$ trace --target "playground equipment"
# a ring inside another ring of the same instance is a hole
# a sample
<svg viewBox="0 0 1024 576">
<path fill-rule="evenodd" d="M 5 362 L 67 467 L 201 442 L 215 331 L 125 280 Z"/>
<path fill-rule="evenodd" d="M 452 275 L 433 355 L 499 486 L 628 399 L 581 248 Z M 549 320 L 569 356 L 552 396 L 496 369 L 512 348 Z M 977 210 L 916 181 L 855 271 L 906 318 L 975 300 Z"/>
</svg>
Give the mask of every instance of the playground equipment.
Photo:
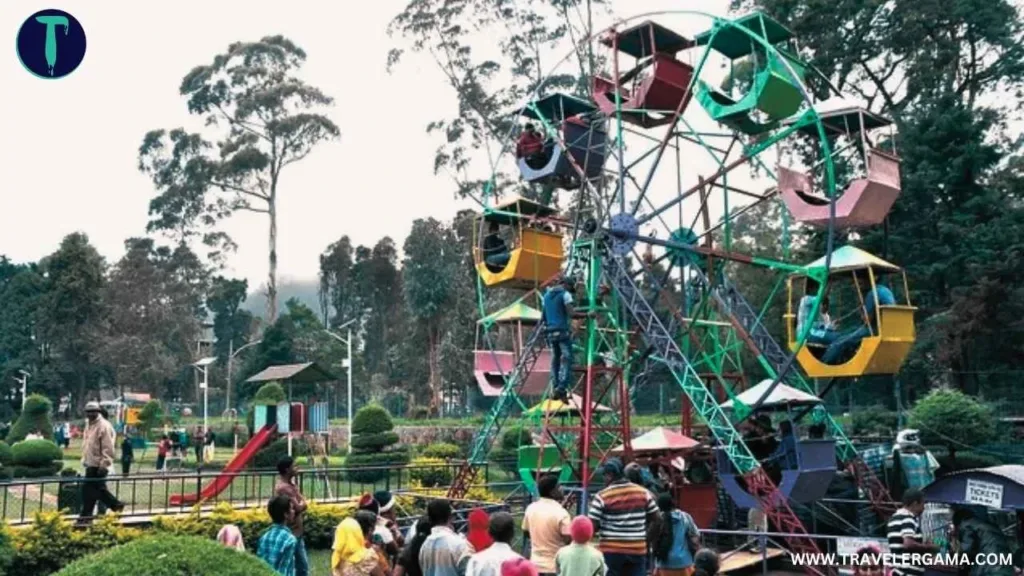
<svg viewBox="0 0 1024 576">
<path fill-rule="evenodd" d="M 500 395 L 503 384 L 503 374 L 508 373 L 516 364 L 523 350 L 524 340 L 524 327 L 532 327 L 537 325 L 542 317 L 540 311 L 527 305 L 521 301 L 517 301 L 505 308 L 497 311 L 478 321 L 474 357 L 474 375 L 480 389 L 484 396 L 495 397 Z M 537 396 L 542 394 L 548 383 L 551 359 L 550 351 L 543 351 L 539 355 L 533 368 L 527 376 L 520 394 L 524 396 Z M 504 333 L 499 333 L 499 349 L 486 349 L 481 340 L 481 330 L 493 325 Z M 510 345 L 504 344 L 510 341 Z"/>
<path fill-rule="evenodd" d="M 602 113 L 610 116 L 615 114 L 618 105 L 623 114 L 623 120 L 647 128 L 663 125 L 673 121 L 674 116 L 682 113 L 692 96 L 690 86 L 693 73 L 693 67 L 675 58 L 679 52 L 693 45 L 692 41 L 652 21 L 646 21 L 620 32 L 612 30 L 600 40 L 602 44 L 612 49 L 614 70 L 619 71 L 619 52 L 626 54 L 635 58 L 635 67 L 623 74 L 616 73 L 615 81 L 599 75 L 592 77 L 591 94 Z"/>
<path fill-rule="evenodd" d="M 629 460 L 641 457 L 629 423 L 632 405 L 643 400 L 645 384 L 656 365 L 674 380 L 714 443 L 715 464 L 725 483 L 742 481 L 743 489 L 730 491 L 737 504 L 760 507 L 794 553 L 818 550 L 789 504 L 823 496 L 839 464 L 850 470 L 880 516 L 895 510 L 885 488 L 863 462 L 837 422 L 824 412 L 825 441 L 800 441 L 797 469 L 782 472 L 776 483 L 750 451 L 736 428 L 753 412 L 766 408 L 778 390 L 804 393 L 814 398 L 814 387 L 797 368 L 808 366 L 797 358 L 809 335 L 791 333 L 784 346 L 763 322 L 776 295 L 794 275 L 813 276 L 819 283 L 808 295 L 821 302 L 827 292 L 830 270 L 841 257 L 832 249 L 836 218 L 830 213 L 823 230 L 825 255 L 814 269 L 792 260 L 787 233 L 782 239 L 783 250 L 768 253 L 762 243 L 742 242 L 735 237 L 744 220 L 768 217 L 755 211 L 779 199 L 780 182 L 750 182 L 751 167 L 763 167 L 772 151 L 796 144 L 812 146 L 825 197 L 835 198 L 835 160 L 827 122 L 803 87 L 803 76 L 814 72 L 792 47 L 792 33 L 765 15 L 757 13 L 734 21 L 709 16 L 710 26 L 691 43 L 666 34 L 663 24 L 623 22 L 598 38 L 609 39 L 615 52 L 648 54 L 652 66 L 665 65 L 667 55 L 679 62 L 695 62 L 685 92 L 674 89 L 675 108 L 659 104 L 656 126 L 643 119 L 665 76 L 655 74 L 647 87 L 621 94 L 633 79 L 613 65 L 613 75 L 604 85 L 593 79 L 595 104 L 615 139 L 603 165 L 607 178 L 592 178 L 578 161 L 570 162 L 581 187 L 562 213 L 558 250 L 531 253 L 532 266 L 523 271 L 523 254 L 499 271 L 485 265 L 481 235 L 489 220 L 509 224 L 554 220 L 537 216 L 543 207 L 496 201 L 498 174 L 484 190 L 476 251 L 481 318 L 478 358 L 511 348 L 496 318 L 514 302 L 532 302 L 559 273 L 575 283 L 572 396 L 567 407 L 543 403 L 551 388 L 546 388 L 539 409 L 528 414 L 532 444 L 519 449 L 519 467 L 527 485 L 541 473 L 558 472 L 571 492 L 570 502 L 585 512 L 600 464 L 613 452 Z M 464 497 L 509 416 L 519 411 L 545 348 L 543 323 L 517 337 L 509 360 L 486 365 L 486 384 L 493 394 L 500 373 L 501 389 L 474 442 L 467 463 L 455 477 L 449 496 Z M 711 88 L 705 70 L 747 58 L 755 70 L 747 93 L 736 96 Z M 772 288 L 753 303 L 742 294 L 736 280 Z M 719 125 L 718 131 L 697 130 L 693 113 L 710 115 Z M 686 94 L 694 90 L 702 108 L 688 107 Z M 509 285 L 526 291 L 512 295 L 492 288 Z M 626 128 L 630 124 L 664 131 L 663 135 Z M 525 177 L 523 184 L 537 192 L 537 182 Z M 556 125 L 563 118 L 553 115 L 542 123 Z M 747 379 L 763 384 L 744 391 Z M 707 17 L 697 12 L 678 11 L 690 17 Z M 544 102 L 543 85 L 535 101 Z"/>
<path fill-rule="evenodd" d="M 593 104 L 564 93 L 557 93 L 532 103 L 522 109 L 520 114 L 526 119 L 540 122 L 550 138 L 546 140 L 543 152 L 535 157 L 518 159 L 518 168 L 524 180 L 533 183 L 549 184 L 557 188 L 578 189 L 582 181 L 576 171 L 577 166 L 583 173 L 585 179 L 593 179 L 601 174 L 606 157 L 607 137 L 604 122 L 592 119 L 596 110 Z"/>
<path fill-rule="evenodd" d="M 860 150 L 859 159 L 865 176 L 852 180 L 841 195 L 835 198 L 814 194 L 811 175 L 780 166 L 777 168 L 780 194 L 787 208 L 796 220 L 817 227 L 827 226 L 830 220 L 830 204 L 835 203 L 834 226 L 841 228 L 853 228 L 879 225 L 884 221 L 900 193 L 900 161 L 893 151 L 886 152 L 872 145 L 868 137 L 870 131 L 891 125 L 891 121 L 857 106 L 846 106 L 820 113 L 823 127 L 833 136 L 845 138 L 848 144 L 831 154 L 838 155 L 845 149 L 856 148 Z"/>
<path fill-rule="evenodd" d="M 668 479 L 670 490 L 678 506 L 690 513 L 699 528 L 713 528 L 718 515 L 717 487 L 713 473 L 713 453 L 710 448 L 691 438 L 668 428 L 658 427 L 630 441 L 634 461 L 649 468 L 658 467 L 658 473 L 664 471 Z M 618 455 L 624 455 L 626 450 L 625 444 L 611 450 Z M 706 472 L 705 478 L 694 472 L 699 468 Z"/>
<path fill-rule="evenodd" d="M 764 396 L 759 410 L 765 412 L 782 412 L 793 427 L 796 449 L 795 454 L 796 466 L 792 468 L 781 467 L 778 494 L 800 504 L 820 500 L 825 494 L 836 472 L 835 439 L 827 438 L 817 439 L 799 438 L 794 410 L 822 405 L 820 398 L 782 384 L 772 387 L 773 381 L 765 380 L 722 405 L 723 409 L 730 410 L 740 403 L 751 405 Z M 723 451 L 718 451 L 718 474 L 720 482 L 735 503 L 742 508 L 759 508 L 763 505 L 754 495 L 750 494 L 740 480 L 733 465 Z"/>
<path fill-rule="evenodd" d="M 754 72 L 753 83 L 746 93 L 738 97 L 714 88 L 702 81 L 698 86 L 698 101 L 713 119 L 739 132 L 750 135 L 762 134 L 776 128 L 780 122 L 796 113 L 804 102 L 801 86 L 805 72 L 805 65 L 781 46 L 793 40 L 793 34 L 784 26 L 763 13 L 756 12 L 734 21 L 717 21 L 711 29 L 696 36 L 696 44 L 709 47 L 728 58 L 731 66 L 737 60 L 748 58 L 752 60 Z M 732 84 L 739 84 L 738 80 L 734 78 Z M 759 120 L 758 115 L 763 115 L 764 120 Z"/>
<path fill-rule="evenodd" d="M 485 212 L 479 219 L 478 225 L 474 226 L 475 233 L 473 254 L 477 272 L 485 284 L 490 287 L 504 286 L 508 288 L 529 289 L 544 283 L 561 269 L 563 257 L 562 235 L 539 227 L 556 216 L 555 210 L 524 198 L 516 197 Z M 493 223 L 513 230 L 514 239 L 506 247 L 508 259 L 502 266 L 487 262 L 485 245 L 489 231 L 483 231 L 483 225 Z"/>
<path fill-rule="evenodd" d="M 192 505 L 199 501 L 214 498 L 230 486 L 235 478 L 252 460 L 258 451 L 270 443 L 276 434 L 278 427 L 274 424 L 267 424 L 261 428 L 246 444 L 243 448 L 212 481 L 202 489 L 201 493 L 179 494 L 172 494 L 169 498 L 169 504 L 173 506 Z"/>
<path fill-rule="evenodd" d="M 874 374 L 896 374 L 911 350 L 916 337 L 914 318 L 915 309 L 909 299 L 909 288 L 905 273 L 899 267 L 852 246 L 839 247 L 831 256 L 830 263 L 826 268 L 826 257 L 821 258 L 807 265 L 804 271 L 792 276 L 788 281 L 789 303 L 785 316 L 789 348 L 797 353 L 797 359 L 806 373 L 812 378 L 853 377 Z M 853 356 L 840 363 L 825 364 L 822 359 L 826 346 L 798 339 L 794 303 L 799 306 L 799 293 L 794 286 L 805 285 L 809 276 L 820 276 L 825 274 L 828 278 L 852 283 L 855 291 L 857 318 L 853 321 L 866 330 Z M 905 304 L 879 305 L 877 301 L 876 288 L 881 282 L 883 275 L 896 275 L 900 281 Z M 878 311 L 875 315 L 868 314 L 871 309 Z M 868 278 L 866 282 L 859 277 Z"/>
</svg>

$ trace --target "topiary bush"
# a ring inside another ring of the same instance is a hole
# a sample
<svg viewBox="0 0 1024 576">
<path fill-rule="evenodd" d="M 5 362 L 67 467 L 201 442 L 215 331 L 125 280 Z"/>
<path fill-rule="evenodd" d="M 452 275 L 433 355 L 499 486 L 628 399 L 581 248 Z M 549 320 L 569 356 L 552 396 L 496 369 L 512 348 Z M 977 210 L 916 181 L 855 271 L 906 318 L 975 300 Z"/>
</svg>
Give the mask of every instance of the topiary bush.
<svg viewBox="0 0 1024 576">
<path fill-rule="evenodd" d="M 139 416 L 140 428 L 144 435 L 148 435 L 152 429 L 159 427 L 164 418 L 164 411 L 162 405 L 159 400 L 154 399 L 146 403 L 140 411 Z"/>
<path fill-rule="evenodd" d="M 454 444 L 441 442 L 427 445 L 422 452 L 423 456 L 427 458 L 436 458 L 446 460 L 460 458 L 462 455 L 462 450 L 459 446 Z"/>
<path fill-rule="evenodd" d="M 410 478 L 414 481 L 418 481 L 423 487 L 428 488 L 447 486 L 451 484 L 454 475 L 451 467 L 444 459 L 427 457 L 420 457 L 412 460 L 409 470 Z"/>
<path fill-rule="evenodd" d="M 9 432 L 6 441 L 12 445 L 23 440 L 30 434 L 37 431 L 46 439 L 53 440 L 52 404 L 50 400 L 44 396 L 34 393 L 26 398 L 24 408 Z"/>
<path fill-rule="evenodd" d="M 63 454 L 60 448 L 51 440 L 35 440 L 21 441 L 11 447 L 12 457 L 12 476 L 16 478 L 34 478 L 56 475 L 63 467 Z"/>
<path fill-rule="evenodd" d="M 215 571 L 218 576 L 275 576 L 275 572 L 255 555 L 243 553 L 223 546 L 211 539 L 188 536 L 161 536 L 146 538 L 84 558 L 71 564 L 56 576 L 135 576 L 142 574 L 149 576 L 204 576 Z"/>
<path fill-rule="evenodd" d="M 346 459 L 347 477 L 353 481 L 363 483 L 375 483 L 385 478 L 389 472 L 388 467 L 408 464 L 410 458 L 407 450 L 394 448 L 399 440 L 398 436 L 393 430 L 394 426 L 390 413 L 381 406 L 370 404 L 357 411 L 352 423 L 352 453 Z M 375 469 L 357 470 L 360 467 L 379 467 Z"/>
<path fill-rule="evenodd" d="M 13 452 L 11 446 L 6 443 L 7 442 L 0 441 L 0 481 L 9 480 L 13 475 L 12 465 L 13 461 Z"/>
<path fill-rule="evenodd" d="M 280 383 L 276 382 L 270 382 L 260 387 L 253 398 L 252 405 L 276 405 L 286 400 L 287 396 L 284 389 Z"/>
</svg>

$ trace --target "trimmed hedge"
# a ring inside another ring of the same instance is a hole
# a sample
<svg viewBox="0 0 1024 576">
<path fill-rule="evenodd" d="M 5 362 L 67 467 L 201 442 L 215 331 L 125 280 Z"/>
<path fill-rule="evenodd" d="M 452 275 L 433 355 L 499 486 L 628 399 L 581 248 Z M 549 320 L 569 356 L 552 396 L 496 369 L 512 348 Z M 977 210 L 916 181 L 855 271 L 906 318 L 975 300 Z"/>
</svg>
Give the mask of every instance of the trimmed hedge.
<svg viewBox="0 0 1024 576">
<path fill-rule="evenodd" d="M 457 445 L 443 442 L 430 444 L 425 447 L 422 454 L 426 458 L 449 459 L 455 459 L 462 456 L 462 449 Z"/>
<path fill-rule="evenodd" d="M 213 540 L 191 536 L 155 536 L 142 539 L 83 559 L 73 563 L 56 575 L 59 576 L 135 576 L 142 574 L 149 576 L 204 576 L 215 572 L 219 576 L 274 576 L 275 572 L 265 563 L 251 553 L 241 553 L 223 546 Z"/>
<path fill-rule="evenodd" d="M 394 432 L 386 432 L 382 433 L 353 435 L 352 449 L 382 449 L 388 446 L 398 443 L 399 439 L 399 435 Z"/>
<path fill-rule="evenodd" d="M 283 387 L 278 382 L 270 382 L 260 387 L 253 398 L 252 405 L 276 405 L 286 400 L 287 396 Z"/>
<path fill-rule="evenodd" d="M 37 394 L 26 397 L 24 408 L 9 432 L 6 441 L 12 445 L 23 440 L 30 434 L 37 430 L 45 439 L 53 440 L 52 404 L 50 400 L 44 396 Z"/>
<path fill-rule="evenodd" d="M 63 460 L 63 454 L 60 448 L 54 442 L 47 440 L 28 440 L 19 442 L 12 446 L 12 464 L 31 467 L 50 465 L 54 460 Z"/>
<path fill-rule="evenodd" d="M 344 467 L 348 468 L 345 473 L 346 478 L 354 482 L 370 484 L 378 482 L 386 478 L 391 467 L 404 466 L 410 463 L 410 453 L 404 448 L 384 452 L 372 453 L 353 453 L 346 457 Z M 375 468 L 359 470 L 360 467 Z"/>
<path fill-rule="evenodd" d="M 5 442 L 0 441 L 0 467 L 7 466 L 13 463 L 13 451 L 10 445 Z"/>
<path fill-rule="evenodd" d="M 13 478 L 25 479 L 49 477 L 57 475 L 63 468 L 64 464 L 61 460 L 41 466 L 35 466 L 31 467 L 18 465 L 13 465 L 11 468 Z"/>
<path fill-rule="evenodd" d="M 451 466 L 447 464 L 445 460 L 440 458 L 421 457 L 413 459 L 411 463 L 413 467 L 409 468 L 410 479 L 419 482 L 424 488 L 431 488 L 451 485 L 454 475 Z"/>
</svg>

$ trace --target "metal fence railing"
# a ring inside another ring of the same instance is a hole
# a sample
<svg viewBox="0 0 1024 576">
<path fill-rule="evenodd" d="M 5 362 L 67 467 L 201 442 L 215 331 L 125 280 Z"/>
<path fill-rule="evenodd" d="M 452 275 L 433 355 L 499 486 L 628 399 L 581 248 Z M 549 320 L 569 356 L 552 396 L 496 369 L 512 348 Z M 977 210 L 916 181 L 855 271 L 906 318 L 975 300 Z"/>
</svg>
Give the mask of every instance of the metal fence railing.
<svg viewBox="0 0 1024 576">
<path fill-rule="evenodd" d="M 208 470 L 140 474 L 127 476 L 112 475 L 105 479 L 108 489 L 125 504 L 122 517 L 146 517 L 189 512 L 195 504 L 171 504 L 172 496 L 176 494 L 200 494 L 217 476 L 228 475 L 233 479 L 223 491 L 200 501 L 199 506 L 210 508 L 224 501 L 238 508 L 248 508 L 264 505 L 273 494 L 277 473 L 273 468 L 232 472 Z M 445 486 L 463 464 L 460 460 L 437 464 L 348 468 L 342 467 L 300 470 L 297 483 L 305 498 L 312 502 L 340 502 L 361 494 L 384 490 L 397 494 L 415 492 L 423 488 L 422 479 L 429 479 L 440 486 Z M 31 522 L 36 512 L 61 510 L 74 517 L 80 513 L 84 483 L 99 481 L 78 476 L 20 479 L 0 483 L 0 520 L 15 525 Z M 513 490 L 520 482 L 494 463 L 481 464 L 480 482 L 502 495 Z"/>
</svg>

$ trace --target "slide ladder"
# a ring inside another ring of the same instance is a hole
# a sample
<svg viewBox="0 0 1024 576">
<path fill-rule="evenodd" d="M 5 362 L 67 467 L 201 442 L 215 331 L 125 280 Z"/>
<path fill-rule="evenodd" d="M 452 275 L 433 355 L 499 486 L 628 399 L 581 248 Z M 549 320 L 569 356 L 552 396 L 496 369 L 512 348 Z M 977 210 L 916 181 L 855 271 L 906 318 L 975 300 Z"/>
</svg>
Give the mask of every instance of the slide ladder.
<svg viewBox="0 0 1024 576">
<path fill-rule="evenodd" d="M 722 312 L 740 333 L 742 339 L 755 355 L 760 357 L 771 378 L 776 378 L 789 357 L 766 328 L 759 315 L 733 284 L 724 278 L 722 284 L 714 290 L 712 295 Z M 881 518 L 888 518 L 898 508 L 885 486 L 863 461 L 842 428 L 831 415 L 825 412 L 825 420 L 829 433 L 836 441 L 837 455 L 853 474 L 858 485 L 869 498 L 872 507 Z M 793 365 L 781 380 L 796 389 L 815 394 L 815 390 Z M 709 279 L 703 275 L 703 282 L 708 283 Z"/>
<path fill-rule="evenodd" d="M 634 320 L 645 342 L 654 349 L 653 356 L 669 369 L 718 443 L 718 449 L 723 450 L 738 471 L 745 476 L 748 489 L 758 500 L 767 517 L 781 533 L 791 534 L 783 539 L 792 553 L 820 554 L 819 549 L 787 502 L 746 446 L 741 437 L 710 391 L 648 302 L 644 299 L 623 262 L 614 256 L 606 256 L 604 269 L 607 279 Z M 805 566 L 809 573 L 822 574 L 816 567 Z"/>
<path fill-rule="evenodd" d="M 518 391 L 533 369 L 540 354 L 546 346 L 544 336 L 544 325 L 542 321 L 535 328 L 525 344 L 513 370 L 505 376 L 504 384 L 500 394 L 489 412 L 482 429 L 474 437 L 469 458 L 456 474 L 447 494 L 448 498 L 459 499 L 464 498 L 475 479 L 481 465 L 485 464 L 494 442 L 501 430 L 504 423 L 508 418 L 514 403 L 519 398 Z"/>
</svg>

